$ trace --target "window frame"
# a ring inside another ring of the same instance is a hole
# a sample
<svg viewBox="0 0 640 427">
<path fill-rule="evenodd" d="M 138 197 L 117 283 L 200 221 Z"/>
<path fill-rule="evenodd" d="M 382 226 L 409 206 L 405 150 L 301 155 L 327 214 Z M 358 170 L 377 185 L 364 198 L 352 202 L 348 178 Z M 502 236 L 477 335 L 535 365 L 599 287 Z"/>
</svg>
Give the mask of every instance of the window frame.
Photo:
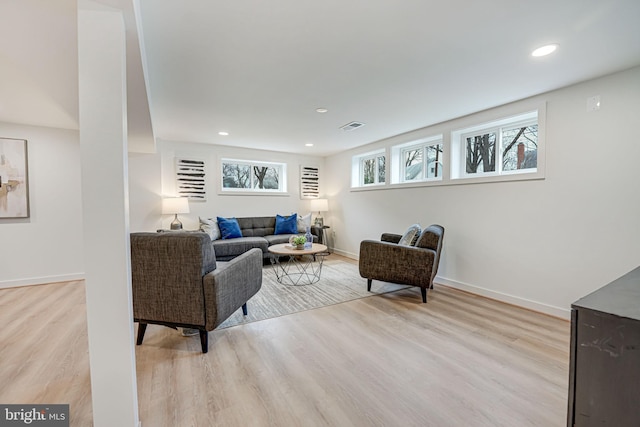
<svg viewBox="0 0 640 427">
<path fill-rule="evenodd" d="M 485 177 L 498 176 L 499 174 L 498 169 L 500 153 L 501 150 L 498 149 L 499 143 L 501 136 L 501 128 L 493 126 L 461 134 L 460 136 L 461 152 L 460 158 L 457 160 L 461 162 L 461 169 L 464 177 L 472 179 L 478 177 Z M 492 171 L 472 172 L 467 172 L 466 167 L 467 163 L 466 140 L 468 138 L 492 133 L 496 134 L 496 140 L 494 145 L 495 157 L 495 166 L 496 170 Z"/>
<path fill-rule="evenodd" d="M 449 185 L 460 185 L 499 182 L 540 180 L 545 179 L 546 161 L 546 101 L 530 100 L 513 104 L 509 104 L 437 124 L 389 138 L 376 144 L 376 149 L 352 156 L 351 191 L 381 190 Z M 497 133 L 496 169 L 500 172 L 466 173 L 466 148 L 460 136 L 474 135 L 497 128 L 512 129 L 525 124 L 529 126 L 537 123 L 536 167 L 527 169 L 503 170 L 502 132 Z M 422 180 L 403 180 L 404 174 L 402 153 L 414 147 L 422 145 L 439 145 L 438 137 L 442 146 L 441 177 Z M 379 153 L 385 153 L 387 158 L 386 177 L 385 183 L 363 185 L 360 181 L 361 171 L 360 159 Z"/>
<path fill-rule="evenodd" d="M 538 151 L 540 147 L 540 126 L 537 120 L 524 120 L 517 122 L 517 121 L 501 127 L 500 140 L 503 136 L 502 133 L 505 128 L 512 129 L 523 127 L 523 126 L 528 127 L 532 125 L 536 125 L 538 127 L 537 131 L 536 151 Z M 529 173 L 533 173 L 537 172 L 538 166 L 538 162 L 536 159 L 536 167 L 532 168 L 509 170 L 504 170 L 504 158 L 503 151 L 501 148 L 500 153 L 500 161 L 501 173 L 503 176 L 508 175 L 516 175 Z"/>
<path fill-rule="evenodd" d="M 352 188 L 365 188 L 378 187 L 386 185 L 388 173 L 388 169 L 387 154 L 385 150 L 374 150 L 376 151 L 369 152 L 352 157 Z M 365 162 L 370 160 L 374 162 L 374 183 L 365 183 L 365 173 L 364 175 L 365 168 L 364 166 Z M 384 180 L 380 181 L 379 170 L 379 159 L 384 159 L 384 167 L 385 175 Z"/>
<path fill-rule="evenodd" d="M 392 183 L 397 184 L 412 184 L 425 182 L 442 181 L 444 172 L 444 141 L 442 135 L 437 135 L 412 141 L 407 143 L 396 145 L 392 147 L 392 163 L 397 169 L 397 173 L 392 173 Z M 419 178 L 408 180 L 406 178 L 406 168 L 405 153 L 418 149 L 422 150 L 423 166 Z M 440 166 L 440 172 L 439 176 L 433 177 L 428 176 L 428 161 L 427 148 L 440 146 L 441 158 L 436 161 Z"/>
<path fill-rule="evenodd" d="M 220 192 L 226 194 L 250 194 L 252 195 L 261 194 L 280 195 L 287 194 L 287 164 L 280 162 L 274 162 L 226 158 L 220 158 Z M 224 164 L 233 164 L 249 167 L 249 187 L 245 188 L 233 187 L 225 187 L 224 182 Z M 276 169 L 279 173 L 277 189 L 265 189 L 255 188 L 255 180 L 254 167 L 267 167 Z"/>
<path fill-rule="evenodd" d="M 451 149 L 450 180 L 452 184 L 478 183 L 502 181 L 530 180 L 535 179 L 544 179 L 545 161 L 545 147 L 544 134 L 546 109 L 543 104 L 534 109 L 513 115 L 504 115 L 497 119 L 484 121 L 478 124 L 462 127 L 451 131 L 450 144 Z M 503 170 L 502 137 L 502 129 L 511 129 L 525 125 L 529 126 L 534 124 L 538 125 L 537 134 L 537 163 L 536 168 L 531 168 L 507 171 Z M 489 132 L 498 128 L 496 143 L 496 171 L 476 173 L 466 173 L 466 136 L 477 135 Z"/>
</svg>

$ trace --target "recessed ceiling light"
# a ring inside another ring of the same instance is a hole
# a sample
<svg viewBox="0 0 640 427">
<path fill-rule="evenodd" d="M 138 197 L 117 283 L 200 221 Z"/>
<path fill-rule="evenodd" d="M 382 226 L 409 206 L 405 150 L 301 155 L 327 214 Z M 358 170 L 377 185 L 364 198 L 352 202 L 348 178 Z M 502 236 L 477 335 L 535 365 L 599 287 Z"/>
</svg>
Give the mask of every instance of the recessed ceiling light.
<svg viewBox="0 0 640 427">
<path fill-rule="evenodd" d="M 530 54 L 535 57 L 539 57 L 548 55 L 552 53 L 558 48 L 558 44 L 549 44 L 536 49 Z"/>
<path fill-rule="evenodd" d="M 306 143 L 305 146 L 307 147 L 311 147 L 315 145 L 312 143 Z"/>
<path fill-rule="evenodd" d="M 324 108 L 318 108 L 317 107 L 316 112 L 320 113 L 324 113 L 328 112 L 328 109 Z"/>
<path fill-rule="evenodd" d="M 224 136 L 228 136 L 229 134 L 229 133 L 225 131 L 222 131 L 218 132 L 219 135 Z"/>
</svg>

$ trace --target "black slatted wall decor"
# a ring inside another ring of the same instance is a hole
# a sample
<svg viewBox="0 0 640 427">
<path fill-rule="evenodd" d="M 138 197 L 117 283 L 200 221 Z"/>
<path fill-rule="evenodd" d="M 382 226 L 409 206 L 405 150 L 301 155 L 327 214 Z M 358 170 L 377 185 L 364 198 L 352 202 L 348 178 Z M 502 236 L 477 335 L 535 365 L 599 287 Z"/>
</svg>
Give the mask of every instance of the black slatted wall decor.
<svg viewBox="0 0 640 427">
<path fill-rule="evenodd" d="M 206 201 L 205 175 L 205 163 L 203 160 L 180 158 L 176 158 L 176 181 L 177 195 L 180 197 L 185 197 L 195 201 Z"/>
<path fill-rule="evenodd" d="M 300 190 L 302 199 L 311 199 L 319 197 L 319 171 L 318 167 L 306 166 L 301 166 L 300 175 Z"/>
</svg>

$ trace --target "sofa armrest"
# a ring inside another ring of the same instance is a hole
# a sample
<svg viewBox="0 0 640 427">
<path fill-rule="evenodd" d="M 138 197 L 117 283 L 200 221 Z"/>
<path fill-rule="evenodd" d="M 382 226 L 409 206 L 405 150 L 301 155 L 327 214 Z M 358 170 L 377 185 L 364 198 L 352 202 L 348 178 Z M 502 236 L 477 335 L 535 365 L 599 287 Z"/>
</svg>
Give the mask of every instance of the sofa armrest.
<svg viewBox="0 0 640 427">
<path fill-rule="evenodd" d="M 207 274 L 203 279 L 206 317 L 206 330 L 212 330 L 227 319 L 232 314 L 258 292 L 262 283 L 262 277 L 263 255 L 260 249 L 254 248 L 225 263 L 219 262 L 217 269 Z"/>
<path fill-rule="evenodd" d="M 380 240 L 384 242 L 398 243 L 401 239 L 402 236 L 398 234 L 390 233 L 383 233 Z"/>
<path fill-rule="evenodd" d="M 394 243 L 369 240 L 361 241 L 360 249 L 359 264 L 360 275 L 364 278 L 423 287 L 430 286 L 433 265 L 437 253 L 430 249 L 399 245 Z"/>
</svg>

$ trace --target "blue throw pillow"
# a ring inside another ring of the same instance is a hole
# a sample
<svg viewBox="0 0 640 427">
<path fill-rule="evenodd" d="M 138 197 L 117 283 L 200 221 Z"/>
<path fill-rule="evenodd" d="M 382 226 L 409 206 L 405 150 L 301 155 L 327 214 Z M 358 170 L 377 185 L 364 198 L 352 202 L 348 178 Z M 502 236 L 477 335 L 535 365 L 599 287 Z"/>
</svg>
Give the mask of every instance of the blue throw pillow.
<svg viewBox="0 0 640 427">
<path fill-rule="evenodd" d="M 229 218 L 217 217 L 217 221 L 220 231 L 222 239 L 226 239 L 237 238 L 243 237 L 237 220 L 236 218 Z"/>
<path fill-rule="evenodd" d="M 298 232 L 297 221 L 297 214 L 294 214 L 288 217 L 284 217 L 276 214 L 275 235 L 282 234 L 295 234 Z"/>
</svg>

